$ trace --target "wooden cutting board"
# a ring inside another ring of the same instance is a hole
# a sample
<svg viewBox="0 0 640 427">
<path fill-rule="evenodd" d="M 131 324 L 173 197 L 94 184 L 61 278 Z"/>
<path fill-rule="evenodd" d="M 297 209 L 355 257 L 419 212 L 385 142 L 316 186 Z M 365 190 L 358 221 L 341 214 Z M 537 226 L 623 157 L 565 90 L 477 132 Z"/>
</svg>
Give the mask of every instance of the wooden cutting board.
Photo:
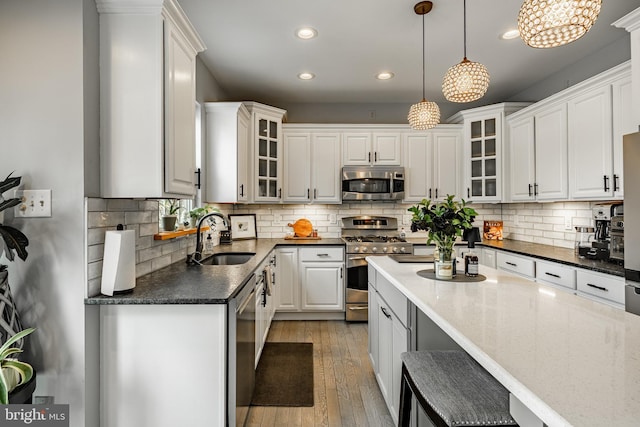
<svg viewBox="0 0 640 427">
<path fill-rule="evenodd" d="M 288 226 L 293 227 L 294 235 L 300 237 L 307 237 L 311 235 L 313 230 L 312 224 L 308 219 L 302 218 L 293 223 L 294 224 L 289 223 Z"/>
</svg>

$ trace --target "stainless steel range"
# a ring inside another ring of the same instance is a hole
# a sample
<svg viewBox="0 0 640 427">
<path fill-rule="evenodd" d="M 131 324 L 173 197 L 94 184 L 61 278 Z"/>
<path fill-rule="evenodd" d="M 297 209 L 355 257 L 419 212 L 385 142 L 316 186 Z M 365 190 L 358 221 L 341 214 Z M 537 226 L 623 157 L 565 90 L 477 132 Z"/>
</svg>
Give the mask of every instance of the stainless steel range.
<svg viewBox="0 0 640 427">
<path fill-rule="evenodd" d="M 397 219 L 392 217 L 372 216 L 343 217 L 342 222 L 341 236 L 346 243 L 347 274 L 346 297 L 346 321 L 368 321 L 368 266 L 365 258 L 369 256 L 393 254 L 413 254 L 413 246 L 404 239 L 398 236 L 398 228 Z"/>
</svg>

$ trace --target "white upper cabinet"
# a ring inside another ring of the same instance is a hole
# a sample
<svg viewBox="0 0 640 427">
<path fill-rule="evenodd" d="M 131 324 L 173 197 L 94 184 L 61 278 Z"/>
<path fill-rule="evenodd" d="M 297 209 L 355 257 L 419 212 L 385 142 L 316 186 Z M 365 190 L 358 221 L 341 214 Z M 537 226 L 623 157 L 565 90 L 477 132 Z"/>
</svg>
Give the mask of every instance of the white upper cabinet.
<svg viewBox="0 0 640 427">
<path fill-rule="evenodd" d="M 568 198 L 567 145 L 567 120 L 566 105 L 562 103 L 534 109 L 525 109 L 507 118 L 508 128 L 507 148 L 509 153 L 509 175 L 506 185 L 509 190 L 510 201 L 545 200 L 559 200 Z"/>
<path fill-rule="evenodd" d="M 175 0 L 130 1 L 96 0 L 100 21 L 101 119 L 101 195 L 106 198 L 153 197 L 192 197 L 195 193 L 195 57 L 206 48 Z M 122 46 L 126 46 L 127 54 L 122 55 Z"/>
<path fill-rule="evenodd" d="M 251 191 L 249 171 L 249 149 L 248 142 L 249 136 L 250 114 L 244 105 L 239 102 L 215 102 L 204 104 L 206 119 L 206 141 L 204 149 L 205 166 L 204 170 L 205 184 L 203 196 L 203 201 L 214 203 L 248 203 Z"/>
<path fill-rule="evenodd" d="M 624 135 L 638 131 L 638 125 L 633 115 L 633 103 L 632 80 L 631 75 L 626 76 L 617 80 L 612 83 L 613 144 L 613 189 L 615 198 L 623 198 L 624 194 L 623 169 L 623 151 L 622 144 Z"/>
<path fill-rule="evenodd" d="M 444 200 L 448 194 L 457 195 L 459 191 L 458 185 L 460 181 L 460 170 L 459 165 L 462 135 L 462 127 L 458 125 L 440 125 L 436 129 L 420 132 L 404 134 L 405 191 L 405 201 L 410 202 L 420 201 L 425 198 L 433 200 Z"/>
<path fill-rule="evenodd" d="M 244 102 L 251 115 L 250 138 L 250 144 L 252 148 L 253 174 L 253 184 L 254 194 L 253 201 L 259 203 L 265 202 L 278 203 L 282 201 L 282 175 L 283 167 L 282 162 L 283 154 L 282 121 L 287 111 L 254 102 Z"/>
<path fill-rule="evenodd" d="M 502 185 L 503 141 L 506 125 L 505 118 L 512 113 L 531 104 L 527 103 L 501 103 L 462 111 L 451 118 L 451 122 L 464 124 L 463 148 L 462 152 L 463 164 L 463 199 L 479 202 L 497 202 L 502 201 L 503 195 Z"/>
<path fill-rule="evenodd" d="M 294 130 L 286 128 L 284 132 L 284 190 L 283 201 L 299 203 L 324 203 L 328 204 L 341 203 L 341 133 L 310 128 L 308 132 L 301 132 L 300 128 Z"/>
<path fill-rule="evenodd" d="M 343 152 L 343 163 L 345 166 L 350 165 L 379 165 L 392 166 L 401 164 L 401 132 L 370 132 L 343 132 L 343 139 L 344 143 Z"/>
<path fill-rule="evenodd" d="M 609 85 L 588 91 L 569 100 L 568 105 L 569 163 L 571 196 L 577 199 L 609 198 L 613 196 L 612 151 L 612 140 L 611 89 Z"/>
</svg>

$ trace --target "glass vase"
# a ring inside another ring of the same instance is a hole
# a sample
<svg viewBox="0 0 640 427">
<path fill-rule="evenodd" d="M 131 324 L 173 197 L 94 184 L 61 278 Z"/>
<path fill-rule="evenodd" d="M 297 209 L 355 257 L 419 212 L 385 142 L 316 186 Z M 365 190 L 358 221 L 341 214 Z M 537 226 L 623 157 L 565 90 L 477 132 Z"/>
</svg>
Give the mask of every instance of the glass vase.
<svg viewBox="0 0 640 427">
<path fill-rule="evenodd" d="M 454 253 L 453 246 L 436 245 L 434 252 L 434 270 L 436 278 L 442 280 L 451 280 L 454 276 L 454 267 L 453 263 L 455 258 Z"/>
</svg>

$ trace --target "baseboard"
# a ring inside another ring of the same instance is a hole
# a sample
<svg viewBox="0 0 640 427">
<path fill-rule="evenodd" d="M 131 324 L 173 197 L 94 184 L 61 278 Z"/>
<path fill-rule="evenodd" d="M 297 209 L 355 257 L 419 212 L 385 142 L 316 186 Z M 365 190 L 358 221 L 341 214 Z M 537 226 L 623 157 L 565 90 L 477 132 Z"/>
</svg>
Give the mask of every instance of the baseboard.
<svg viewBox="0 0 640 427">
<path fill-rule="evenodd" d="M 276 312 L 274 316 L 274 320 L 345 320 L 345 312 Z"/>
</svg>

